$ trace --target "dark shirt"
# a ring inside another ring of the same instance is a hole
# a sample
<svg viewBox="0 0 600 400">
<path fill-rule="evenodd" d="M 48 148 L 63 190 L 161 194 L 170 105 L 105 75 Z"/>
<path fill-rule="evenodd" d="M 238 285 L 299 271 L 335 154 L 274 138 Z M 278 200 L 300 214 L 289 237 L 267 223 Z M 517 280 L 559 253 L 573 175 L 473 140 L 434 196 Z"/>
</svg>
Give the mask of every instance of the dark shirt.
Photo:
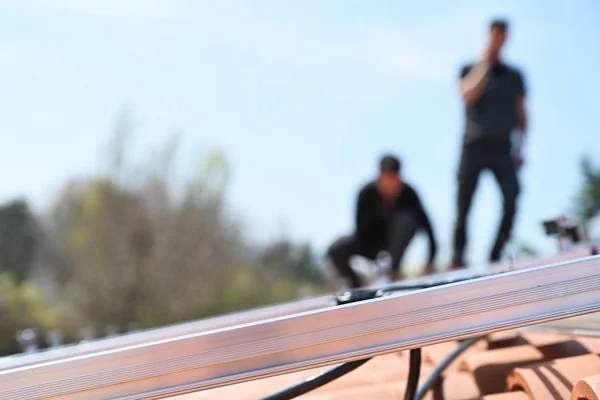
<svg viewBox="0 0 600 400">
<path fill-rule="evenodd" d="M 402 192 L 390 206 L 386 206 L 385 202 L 375 182 L 370 182 L 361 189 L 358 196 L 356 219 L 356 234 L 361 241 L 375 245 L 384 246 L 387 242 L 387 238 L 390 220 L 394 213 L 401 210 L 413 211 L 419 220 L 422 228 L 428 233 L 430 245 L 429 249 L 430 261 L 434 259 L 437 248 L 433 231 L 430 221 L 415 190 L 409 184 L 405 183 Z"/>
<path fill-rule="evenodd" d="M 491 68 L 489 79 L 481 96 L 475 103 L 465 108 L 466 120 L 464 144 L 476 143 L 496 145 L 510 148 L 511 133 L 518 125 L 516 109 L 518 99 L 526 93 L 523 76 L 517 69 L 504 64 L 499 64 Z M 468 64 L 462 68 L 460 75 L 461 79 L 467 75 L 474 64 Z"/>
</svg>

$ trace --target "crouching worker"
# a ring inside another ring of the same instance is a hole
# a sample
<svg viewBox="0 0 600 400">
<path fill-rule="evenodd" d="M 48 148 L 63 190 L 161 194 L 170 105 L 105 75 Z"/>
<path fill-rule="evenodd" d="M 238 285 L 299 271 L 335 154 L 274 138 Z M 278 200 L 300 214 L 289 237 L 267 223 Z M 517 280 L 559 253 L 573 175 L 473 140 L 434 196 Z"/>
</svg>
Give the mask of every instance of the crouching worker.
<svg viewBox="0 0 600 400">
<path fill-rule="evenodd" d="M 411 186 L 402 180 L 400 172 L 401 167 L 399 159 L 389 154 L 380 159 L 379 174 L 377 178 L 363 187 L 358 194 L 355 231 L 353 235 L 343 237 L 334 242 L 327 251 L 327 256 L 338 272 L 346 280 L 351 289 L 361 287 L 364 283 L 350 265 L 350 259 L 354 256 L 361 256 L 373 261 L 381 251 L 387 251 L 391 256 L 392 262 L 390 279 L 394 281 L 400 278 L 399 271 L 402 258 L 412 239 L 418 231 L 423 230 L 429 235 L 429 257 L 425 272 L 429 274 L 432 270 L 432 264 L 436 254 L 437 247 L 432 227 L 416 192 Z"/>
</svg>

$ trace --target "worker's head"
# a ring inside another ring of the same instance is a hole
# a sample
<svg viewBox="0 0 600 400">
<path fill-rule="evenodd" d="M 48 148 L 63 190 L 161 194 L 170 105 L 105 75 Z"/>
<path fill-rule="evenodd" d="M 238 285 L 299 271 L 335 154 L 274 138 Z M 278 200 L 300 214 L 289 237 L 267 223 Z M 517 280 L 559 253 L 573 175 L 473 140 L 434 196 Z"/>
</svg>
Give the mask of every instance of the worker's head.
<svg viewBox="0 0 600 400">
<path fill-rule="evenodd" d="M 506 40 L 507 35 L 508 31 L 508 21 L 501 19 L 496 19 L 491 22 L 489 29 L 489 47 L 496 57 L 499 54 Z"/>
<path fill-rule="evenodd" d="M 401 163 L 399 159 L 392 155 L 385 155 L 380 159 L 379 168 L 378 186 L 384 197 L 389 198 L 393 198 L 397 196 L 403 185 L 400 174 L 401 167 Z"/>
</svg>

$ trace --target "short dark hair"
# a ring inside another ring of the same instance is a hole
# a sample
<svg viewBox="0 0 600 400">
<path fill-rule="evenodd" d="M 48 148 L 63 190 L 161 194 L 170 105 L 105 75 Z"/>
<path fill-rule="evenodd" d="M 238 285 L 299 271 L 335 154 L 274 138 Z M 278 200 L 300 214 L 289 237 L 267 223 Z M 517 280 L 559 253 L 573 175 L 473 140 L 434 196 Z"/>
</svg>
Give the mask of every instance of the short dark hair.
<svg viewBox="0 0 600 400">
<path fill-rule="evenodd" d="M 505 33 L 508 29 L 509 24 L 507 20 L 498 18 L 491 21 L 490 26 L 490 30 L 494 30 L 495 29 L 499 30 Z"/>
<path fill-rule="evenodd" d="M 401 163 L 399 159 L 395 156 L 389 154 L 385 154 L 380 160 L 379 166 L 380 168 L 380 172 L 393 172 L 397 173 L 400 171 L 401 167 Z"/>
</svg>

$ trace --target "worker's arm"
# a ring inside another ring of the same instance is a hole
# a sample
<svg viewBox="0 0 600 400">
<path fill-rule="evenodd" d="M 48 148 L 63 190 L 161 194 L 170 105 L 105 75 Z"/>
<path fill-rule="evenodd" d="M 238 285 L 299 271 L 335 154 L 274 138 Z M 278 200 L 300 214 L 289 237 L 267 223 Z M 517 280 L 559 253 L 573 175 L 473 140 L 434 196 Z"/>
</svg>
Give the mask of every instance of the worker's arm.
<svg viewBox="0 0 600 400">
<path fill-rule="evenodd" d="M 368 195 L 368 191 L 364 189 L 359 192 L 356 209 L 356 232 L 358 237 L 364 240 L 368 240 L 372 232 L 374 215 L 373 217 L 372 205 Z"/>
<path fill-rule="evenodd" d="M 527 130 L 527 118 L 526 103 L 524 95 L 520 95 L 517 101 L 517 111 L 516 109 L 517 117 L 517 125 L 522 134 L 526 134 Z"/>
<path fill-rule="evenodd" d="M 415 190 L 410 187 L 413 206 L 421 220 L 423 228 L 428 236 L 429 240 L 429 254 L 428 263 L 431 264 L 435 258 L 437 253 L 437 243 L 435 239 L 435 236 L 432 225 L 424 208 Z"/>
<path fill-rule="evenodd" d="M 516 149 L 518 153 L 522 153 L 524 145 L 524 142 L 527 131 L 527 115 L 525 97 L 523 96 L 519 96 L 516 106 L 517 133 L 516 142 Z"/>
<path fill-rule="evenodd" d="M 490 65 L 487 61 L 483 60 L 472 66 L 468 66 L 464 67 L 461 73 L 461 78 L 459 84 L 459 91 L 466 105 L 470 106 L 477 102 L 483 93 L 489 79 Z"/>
<path fill-rule="evenodd" d="M 516 108 L 517 134 L 515 146 L 517 161 L 519 167 L 523 162 L 523 158 L 524 144 L 528 126 L 528 118 L 526 106 L 526 93 L 523 79 L 520 73 L 518 73 L 518 95 L 516 103 Z"/>
</svg>

